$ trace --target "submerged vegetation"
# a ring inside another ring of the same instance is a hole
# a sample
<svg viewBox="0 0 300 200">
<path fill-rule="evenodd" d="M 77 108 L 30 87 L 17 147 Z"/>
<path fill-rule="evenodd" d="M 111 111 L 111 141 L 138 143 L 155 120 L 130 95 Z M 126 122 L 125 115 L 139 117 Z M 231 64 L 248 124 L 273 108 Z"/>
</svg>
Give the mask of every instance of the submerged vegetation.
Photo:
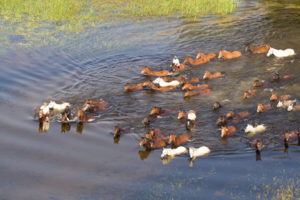
<svg viewBox="0 0 300 200">
<path fill-rule="evenodd" d="M 257 188 L 255 185 L 253 188 L 254 191 L 258 191 L 257 196 L 256 194 L 256 199 L 260 200 L 261 199 L 283 200 L 287 200 L 300 199 L 300 186 L 299 188 L 300 183 L 299 178 L 300 177 L 296 176 L 292 178 L 282 178 L 274 177 L 271 184 L 266 184 L 261 188 Z"/>
</svg>

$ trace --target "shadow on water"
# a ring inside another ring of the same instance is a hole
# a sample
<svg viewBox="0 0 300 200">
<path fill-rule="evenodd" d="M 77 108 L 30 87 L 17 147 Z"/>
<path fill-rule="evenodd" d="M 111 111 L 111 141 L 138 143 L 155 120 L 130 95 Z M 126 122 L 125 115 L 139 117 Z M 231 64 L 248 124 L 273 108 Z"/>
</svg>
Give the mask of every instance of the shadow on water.
<svg viewBox="0 0 300 200">
<path fill-rule="evenodd" d="M 276 198 L 289 199 L 299 199 L 298 163 L 299 147 L 293 138 L 288 149 L 284 149 L 282 136 L 285 131 L 299 130 L 299 111 L 288 112 L 284 109 L 272 109 L 260 114 L 256 113 L 257 103 L 268 104 L 271 93 L 270 89 L 281 95 L 291 94 L 292 98 L 299 99 L 299 56 L 282 59 L 247 53 L 243 51 L 245 44 L 251 42 L 255 44 L 269 43 L 277 49 L 293 48 L 296 52 L 300 52 L 299 39 L 299 8 L 286 6 L 282 9 L 276 6 L 254 1 L 242 1 L 239 9 L 230 16 L 223 18 L 212 16 L 192 21 L 177 18 L 145 19 L 138 23 L 125 23 L 119 22 L 119 26 L 103 26 L 88 30 L 84 33 L 57 36 L 64 44 L 55 43 L 39 47 L 26 47 L 20 46 L 12 50 L 8 50 L 0 56 L 0 90 L 1 125 L 0 156 L 1 196 L 5 199 L 181 199 L 268 199 Z M 200 67 L 190 67 L 182 73 L 190 77 L 202 77 L 205 70 L 213 72 L 220 71 L 225 73 L 225 77 L 207 81 L 213 92 L 206 97 L 198 96 L 185 99 L 180 89 L 164 93 L 144 90 L 125 94 L 122 87 L 127 83 L 134 84 L 148 80 L 139 73 L 142 67 L 146 65 L 154 69 L 168 69 L 174 55 L 183 60 L 186 55 L 194 56 L 199 49 L 205 52 L 217 52 L 221 49 L 241 50 L 244 56 L 235 60 L 215 60 Z M 187 154 L 162 163 L 159 150 L 149 151 L 138 146 L 138 141 L 149 130 L 141 122 L 153 105 L 172 111 L 151 122 L 150 128 L 161 128 L 165 136 L 172 132 L 179 134 L 186 132 L 185 123 L 176 119 L 178 110 L 196 110 L 198 114 L 195 126 L 190 132 L 193 140 L 184 146 L 207 146 L 213 150 L 209 156 L 195 160 L 191 168 Z M 34 112 L 42 103 L 50 100 L 71 102 L 74 112 L 87 99 L 109 101 L 109 107 L 91 123 L 62 123 L 52 120 L 48 123 L 39 123 L 33 119 Z M 229 122 L 237 127 L 237 133 L 225 139 L 220 139 L 220 131 L 215 122 L 221 116 L 232 110 L 238 112 L 249 111 L 250 115 L 237 122 Z M 242 100 L 242 93 L 250 88 L 255 79 L 270 81 L 274 70 L 283 75 L 288 74 L 294 75 L 294 79 L 277 82 L 272 82 L 269 89 L 258 89 L 258 94 L 253 98 Z M 247 124 L 262 124 L 267 126 L 266 132 L 253 136 L 245 135 L 244 130 Z M 129 128 L 128 133 L 114 138 L 112 132 L 116 125 Z M 251 142 L 256 139 L 262 140 L 265 147 L 259 154 L 251 146 Z M 213 111 L 212 106 L 215 101 L 226 102 L 219 111 Z M 12 40 L 23 40 L 13 36 Z"/>
</svg>

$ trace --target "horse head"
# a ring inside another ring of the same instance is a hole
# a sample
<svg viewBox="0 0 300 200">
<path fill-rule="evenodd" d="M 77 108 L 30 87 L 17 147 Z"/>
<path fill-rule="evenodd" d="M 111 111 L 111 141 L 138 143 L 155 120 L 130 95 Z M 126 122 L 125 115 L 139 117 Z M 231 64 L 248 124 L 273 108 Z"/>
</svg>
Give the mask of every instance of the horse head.
<svg viewBox="0 0 300 200">
<path fill-rule="evenodd" d="M 273 54 L 273 53 L 275 49 L 270 47 L 269 52 L 268 50 L 267 57 L 268 57 Z"/>
<path fill-rule="evenodd" d="M 219 59 L 223 57 L 223 51 L 221 51 L 223 50 L 219 51 L 218 59 L 219 57 Z"/>
</svg>

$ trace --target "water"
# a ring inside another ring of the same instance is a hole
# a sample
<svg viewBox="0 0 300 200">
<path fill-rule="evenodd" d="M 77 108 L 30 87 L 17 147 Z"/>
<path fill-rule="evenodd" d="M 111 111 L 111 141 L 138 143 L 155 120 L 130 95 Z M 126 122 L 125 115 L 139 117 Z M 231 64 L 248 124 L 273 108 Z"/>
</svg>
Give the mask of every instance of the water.
<svg viewBox="0 0 300 200">
<path fill-rule="evenodd" d="M 299 120 L 300 112 L 288 112 L 284 110 L 273 109 L 259 115 L 255 113 L 257 103 L 268 103 L 271 92 L 260 89 L 257 96 L 248 100 L 242 100 L 243 91 L 251 88 L 251 84 L 255 79 L 270 80 L 272 72 L 277 71 L 281 74 L 293 74 L 295 79 L 278 83 L 273 83 L 270 87 L 280 94 L 291 94 L 293 98 L 299 99 L 299 55 L 284 59 L 269 58 L 264 55 L 252 55 L 247 53 L 239 59 L 227 61 L 216 60 L 202 66 L 192 67 L 182 73 L 188 76 L 202 76 L 207 69 L 212 72 L 219 71 L 226 73 L 223 78 L 207 81 L 214 92 L 209 96 L 184 99 L 180 90 L 165 93 L 142 91 L 124 94 L 123 87 L 126 83 L 137 83 L 148 79 L 139 74 L 142 67 L 146 65 L 154 69 L 167 69 L 175 54 L 182 60 L 188 55 L 194 56 L 199 49 L 205 52 L 217 52 L 221 49 L 234 50 L 243 50 L 245 44 L 249 42 L 256 44 L 268 43 L 277 49 L 293 48 L 296 52 L 300 52 L 299 42 L 300 37 L 299 8 L 293 4 L 285 5 L 243 1 L 238 9 L 230 16 L 223 18 L 211 16 L 194 21 L 175 18 L 155 19 L 142 19 L 136 22 L 122 21 L 109 23 L 77 34 L 57 35 L 57 41 L 48 41 L 49 45 L 23 46 L 13 45 L 27 39 L 12 34 L 8 37 L 12 46 L 3 49 L 0 58 L 0 103 L 1 112 L 0 121 L 1 131 L 0 150 L 0 189 L 1 199 L 210 199 L 288 199 L 291 190 L 293 195 L 291 199 L 299 199 L 299 156 L 300 150 L 297 141 L 293 140 L 288 151 L 284 151 L 282 135 L 287 130 L 299 130 Z M 196 127 L 191 133 L 193 140 L 185 146 L 195 146 L 206 145 L 212 149 L 212 153 L 207 157 L 196 160 L 193 167 L 189 167 L 188 156 L 179 156 L 164 166 L 159 158 L 161 151 L 157 150 L 142 156 L 143 149 L 138 146 L 138 140 L 146 131 L 141 122 L 153 105 L 174 111 L 153 122 L 152 126 L 161 128 L 165 134 L 172 133 L 185 133 L 185 125 L 176 119 L 177 110 L 195 109 L 198 113 Z M 93 123 L 71 124 L 70 131 L 65 130 L 59 122 L 52 121 L 48 132 L 39 132 L 39 124 L 34 118 L 34 110 L 44 102 L 50 100 L 71 102 L 75 109 L 81 106 L 85 99 L 104 100 L 109 103 L 108 109 L 102 113 Z M 252 112 L 250 116 L 236 124 L 239 132 L 229 138 L 222 140 L 215 120 L 221 115 L 231 110 Z M 266 132 L 250 138 L 244 134 L 244 129 L 248 123 L 264 123 L 268 128 Z M 263 140 L 265 144 L 260 161 L 256 161 L 255 151 L 250 147 L 250 141 L 257 138 Z M 128 129 L 129 133 L 122 136 L 117 145 L 113 139 L 112 130 L 116 124 Z M 212 112 L 212 103 L 226 99 L 231 100 L 219 112 Z"/>
</svg>

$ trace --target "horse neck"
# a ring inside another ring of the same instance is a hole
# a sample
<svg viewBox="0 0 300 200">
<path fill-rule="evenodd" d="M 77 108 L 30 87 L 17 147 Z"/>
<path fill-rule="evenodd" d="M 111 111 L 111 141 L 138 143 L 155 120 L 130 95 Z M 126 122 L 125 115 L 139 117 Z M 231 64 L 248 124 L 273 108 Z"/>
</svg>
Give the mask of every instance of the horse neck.
<svg viewBox="0 0 300 200">
<path fill-rule="evenodd" d="M 198 59 L 205 56 L 205 54 L 203 52 L 199 51 L 196 56 L 197 60 Z"/>
<path fill-rule="evenodd" d="M 191 58 L 192 57 L 188 56 L 184 59 L 183 64 L 185 64 L 186 62 L 190 62 Z"/>
<path fill-rule="evenodd" d="M 196 65 L 197 64 L 197 60 L 190 57 L 189 60 L 189 61 L 192 65 Z"/>
<path fill-rule="evenodd" d="M 146 67 L 144 69 L 143 67 L 143 72 L 146 73 L 150 72 L 150 68 Z"/>
<path fill-rule="evenodd" d="M 187 82 L 187 83 L 184 84 L 183 87 L 187 88 L 191 86 L 191 84 Z"/>
</svg>

